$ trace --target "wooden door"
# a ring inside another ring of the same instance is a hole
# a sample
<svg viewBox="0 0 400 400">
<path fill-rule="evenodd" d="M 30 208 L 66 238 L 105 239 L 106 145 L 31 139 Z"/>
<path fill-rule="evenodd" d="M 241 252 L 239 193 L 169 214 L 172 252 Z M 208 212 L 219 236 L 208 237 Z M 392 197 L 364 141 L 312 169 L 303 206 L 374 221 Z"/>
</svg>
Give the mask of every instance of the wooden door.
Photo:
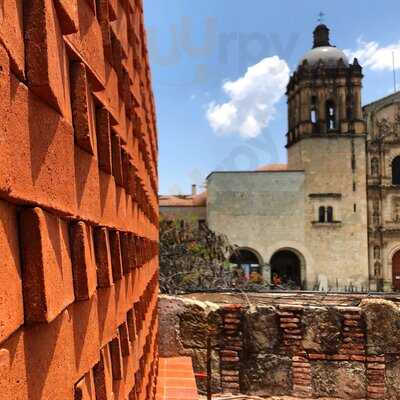
<svg viewBox="0 0 400 400">
<path fill-rule="evenodd" d="M 394 291 L 400 291 L 400 251 L 397 251 L 394 255 L 392 261 L 392 266 L 393 282 L 392 286 Z"/>
</svg>

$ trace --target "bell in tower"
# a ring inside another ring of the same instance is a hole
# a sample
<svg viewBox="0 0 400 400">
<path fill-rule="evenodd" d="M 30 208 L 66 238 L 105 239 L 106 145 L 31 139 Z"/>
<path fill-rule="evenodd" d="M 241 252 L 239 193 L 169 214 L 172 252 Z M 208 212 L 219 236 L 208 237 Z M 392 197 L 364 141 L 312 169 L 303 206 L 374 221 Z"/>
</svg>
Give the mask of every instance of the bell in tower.
<svg viewBox="0 0 400 400">
<path fill-rule="evenodd" d="M 330 44 L 329 29 L 325 24 L 319 24 L 314 31 L 314 37 L 313 48 L 305 54 L 291 78 L 287 87 L 288 111 L 288 128 L 287 143 L 288 147 L 305 137 L 316 135 L 361 134 L 365 133 L 361 104 L 361 95 L 362 69 L 356 58 L 352 65 L 343 51 Z"/>
</svg>

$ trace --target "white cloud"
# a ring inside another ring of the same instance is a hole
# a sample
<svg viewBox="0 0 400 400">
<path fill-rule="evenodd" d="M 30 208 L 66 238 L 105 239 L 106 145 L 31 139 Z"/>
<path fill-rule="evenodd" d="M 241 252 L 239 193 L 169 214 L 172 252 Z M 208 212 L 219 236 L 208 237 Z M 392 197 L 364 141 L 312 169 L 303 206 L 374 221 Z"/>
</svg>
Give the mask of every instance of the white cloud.
<svg viewBox="0 0 400 400">
<path fill-rule="evenodd" d="M 400 41 L 386 46 L 380 46 L 378 42 L 374 41 L 366 42 L 360 38 L 357 40 L 358 46 L 356 50 L 344 50 L 351 61 L 356 57 L 362 66 L 376 71 L 383 70 L 392 70 L 393 66 L 392 61 L 392 54 L 395 53 L 396 63 L 396 69 L 400 69 Z"/>
<path fill-rule="evenodd" d="M 289 79 L 289 68 L 286 62 L 277 56 L 273 56 L 264 59 L 258 63 L 248 68 L 247 72 L 241 77 L 235 81 L 227 81 L 223 84 L 222 89 L 229 98 L 227 102 L 218 104 L 214 101 L 209 104 L 206 112 L 206 116 L 212 129 L 216 132 L 221 134 L 232 133 L 238 133 L 243 137 L 250 138 L 258 136 L 268 125 L 274 117 L 276 112 L 276 105 L 285 93 L 285 89 Z"/>
</svg>

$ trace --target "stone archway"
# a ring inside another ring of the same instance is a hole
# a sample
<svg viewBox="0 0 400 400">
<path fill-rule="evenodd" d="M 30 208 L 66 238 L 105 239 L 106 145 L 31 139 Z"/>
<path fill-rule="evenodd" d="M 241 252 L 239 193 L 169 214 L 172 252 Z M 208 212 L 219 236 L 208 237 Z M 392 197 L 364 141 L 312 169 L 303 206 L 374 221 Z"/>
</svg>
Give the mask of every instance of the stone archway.
<svg viewBox="0 0 400 400">
<path fill-rule="evenodd" d="M 248 280 L 258 276 L 261 279 L 263 271 L 262 270 L 262 265 L 263 265 L 261 257 L 255 250 L 248 248 L 237 248 L 232 254 L 229 259 L 230 264 L 234 264 L 242 270 L 245 278 Z"/>
<path fill-rule="evenodd" d="M 302 264 L 302 260 L 299 254 L 295 251 L 291 249 L 282 249 L 275 252 L 271 258 L 270 262 L 271 270 L 271 281 L 274 285 L 274 281 L 280 283 L 280 286 L 290 289 L 302 289 L 302 270 L 304 267 Z"/>
</svg>

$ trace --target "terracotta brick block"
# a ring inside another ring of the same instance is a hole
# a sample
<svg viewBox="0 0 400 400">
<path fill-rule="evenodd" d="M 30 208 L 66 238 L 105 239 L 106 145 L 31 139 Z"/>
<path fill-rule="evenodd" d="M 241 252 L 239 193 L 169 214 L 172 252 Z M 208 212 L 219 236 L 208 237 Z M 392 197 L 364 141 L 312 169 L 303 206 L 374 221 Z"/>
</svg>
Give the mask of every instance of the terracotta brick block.
<svg viewBox="0 0 400 400">
<path fill-rule="evenodd" d="M 121 353 L 123 357 L 126 357 L 130 355 L 131 349 L 131 344 L 129 339 L 129 335 L 127 323 L 125 322 L 118 327 L 120 341 L 121 349 Z"/>
<path fill-rule="evenodd" d="M 97 292 L 98 302 L 98 315 L 99 337 L 101 347 L 106 346 L 111 340 L 114 336 L 117 325 L 116 320 L 117 320 L 116 315 L 118 307 L 115 291 L 114 285 L 109 288 L 98 288 Z"/>
<path fill-rule="evenodd" d="M 133 309 L 129 309 L 127 313 L 127 322 L 129 337 L 130 342 L 133 343 L 135 342 L 136 338 L 136 326 L 135 322 L 134 313 Z"/>
<path fill-rule="evenodd" d="M 73 60 L 70 65 L 70 71 L 71 101 L 75 138 L 76 143 L 83 149 L 92 154 L 94 154 L 92 131 L 90 109 L 90 95 L 85 64 Z"/>
<path fill-rule="evenodd" d="M 121 186 L 123 185 L 123 174 L 122 161 L 121 146 L 121 142 L 119 136 L 113 132 L 112 135 L 112 157 L 113 173 L 116 183 Z"/>
<path fill-rule="evenodd" d="M 77 380 L 93 367 L 99 360 L 99 351 L 100 347 L 99 332 L 98 301 L 97 296 L 93 296 L 89 301 L 74 302 L 72 306 L 69 309 L 69 315 L 72 319 L 72 323 L 74 343 L 74 349 L 75 359 L 74 368 L 75 370 L 74 379 Z"/>
<path fill-rule="evenodd" d="M 74 295 L 72 275 L 72 268 L 68 236 L 68 227 L 66 223 L 39 208 L 22 210 L 20 217 L 20 229 L 23 266 L 23 285 L 25 316 L 26 322 L 50 322 L 67 306 L 74 301 Z"/>
<path fill-rule="evenodd" d="M 120 342 L 120 341 L 118 336 L 111 340 L 111 341 L 109 345 L 110 350 L 112 373 L 113 380 L 117 381 L 122 379 L 123 377 L 122 362 L 122 358 Z"/>
<path fill-rule="evenodd" d="M 110 21 L 113 21 L 117 19 L 117 0 L 108 0 L 109 4 Z"/>
<path fill-rule="evenodd" d="M 373 370 L 385 370 L 386 367 L 385 364 L 373 363 L 367 363 L 367 368 Z"/>
<path fill-rule="evenodd" d="M 0 76 L 0 95 L 3 100 L 0 105 L 1 115 L 8 115 L 3 119 L 4 125 L 2 147 L 2 158 L 0 178 L 0 187 L 4 195 L 8 195 L 20 203 L 41 204 L 47 208 L 60 210 L 64 213 L 75 212 L 76 204 L 76 198 L 74 180 L 74 149 L 71 125 L 65 120 L 52 108 L 48 106 L 29 90 L 24 84 L 20 84 L 14 76 L 9 74 L 8 58 L 4 49 L 0 45 L 0 64 L 4 71 Z"/>
<path fill-rule="evenodd" d="M 121 250 L 120 236 L 118 231 L 114 230 L 109 230 L 109 236 L 111 253 L 112 267 L 112 273 L 114 282 L 121 280 L 123 273 Z"/>
<path fill-rule="evenodd" d="M 109 241 L 108 232 L 106 228 L 102 227 L 96 227 L 94 230 L 94 242 L 95 254 L 97 269 L 97 281 L 99 287 L 109 287 L 113 284 L 112 271 L 112 266 L 110 245 Z"/>
<path fill-rule="evenodd" d="M 91 227 L 82 221 L 81 221 L 71 224 L 71 244 L 75 298 L 78 300 L 87 300 L 93 295 L 96 290 L 97 284 L 96 267 L 93 250 L 92 234 Z"/>
<path fill-rule="evenodd" d="M 85 376 L 77 383 L 76 384 L 74 390 L 74 400 L 95 400 L 94 393 L 94 386 L 93 377 L 91 373 L 92 372 L 89 372 L 85 374 Z"/>
<path fill-rule="evenodd" d="M 126 274 L 130 273 L 133 268 L 132 251 L 131 234 L 128 232 L 120 232 L 121 246 L 122 261 L 123 269 L 123 273 Z"/>
<path fill-rule="evenodd" d="M 103 107 L 99 107 L 96 111 L 96 123 L 97 145 L 99 168 L 108 174 L 112 174 L 112 164 L 111 145 L 110 122 L 110 116 L 108 111 Z"/>
<path fill-rule="evenodd" d="M 23 309 L 22 284 L 21 277 L 20 258 L 17 227 L 18 229 L 16 210 L 14 206 L 0 200 L 0 250 L 2 257 L 0 272 L 0 342 L 4 340 L 22 324 L 24 320 Z"/>
<path fill-rule="evenodd" d="M 109 9 L 109 4 L 108 0 L 97 0 L 97 16 L 101 29 L 103 40 L 103 44 L 104 54 L 106 58 L 110 61 L 112 60 L 112 54 L 111 37 L 110 32 Z"/>
<path fill-rule="evenodd" d="M 77 213 L 81 219 L 93 221 L 99 221 L 101 213 L 100 184 L 99 171 L 97 159 L 92 155 L 78 146 L 75 146 L 74 151 L 75 180 L 76 200 L 78 209 Z"/>
<path fill-rule="evenodd" d="M 89 5 L 89 2 L 85 0 L 77 0 L 78 10 L 79 32 L 70 34 L 65 36 L 65 40 L 75 49 L 80 58 L 90 70 L 91 75 L 93 75 L 99 83 L 103 85 L 105 81 L 105 71 L 104 58 L 101 28 L 93 10 L 93 6 Z"/>
<path fill-rule="evenodd" d="M 10 357 L 10 353 L 8 349 L 0 349 L 0 386 L 1 390 L 0 394 L 0 398 L 5 400 L 12 398 L 12 394 L 10 378 L 9 373 L 10 375 L 10 366 L 11 362 Z"/>
<path fill-rule="evenodd" d="M 77 0 L 54 0 L 54 4 L 56 9 L 62 33 L 65 34 L 69 34 L 77 32 L 79 27 L 77 5 Z"/>
<path fill-rule="evenodd" d="M 29 88 L 35 93 L 58 111 L 63 113 L 65 104 L 64 88 L 63 85 L 65 74 L 63 70 L 63 61 L 66 56 L 60 28 L 52 0 L 28 0 L 23 3 L 25 38 L 26 54 L 26 69 Z"/>
<path fill-rule="evenodd" d="M 4 0 L 1 5 L 0 22 L 0 38 L 6 49 L 10 57 L 11 68 L 14 73 L 20 80 L 24 80 L 25 72 L 25 50 L 24 41 L 23 18 L 23 0 Z"/>
<path fill-rule="evenodd" d="M 112 398 L 113 394 L 112 377 L 110 356 L 108 346 L 106 346 L 100 350 L 100 360 L 93 368 L 94 383 L 95 387 L 96 400 L 108 400 Z"/>
</svg>

